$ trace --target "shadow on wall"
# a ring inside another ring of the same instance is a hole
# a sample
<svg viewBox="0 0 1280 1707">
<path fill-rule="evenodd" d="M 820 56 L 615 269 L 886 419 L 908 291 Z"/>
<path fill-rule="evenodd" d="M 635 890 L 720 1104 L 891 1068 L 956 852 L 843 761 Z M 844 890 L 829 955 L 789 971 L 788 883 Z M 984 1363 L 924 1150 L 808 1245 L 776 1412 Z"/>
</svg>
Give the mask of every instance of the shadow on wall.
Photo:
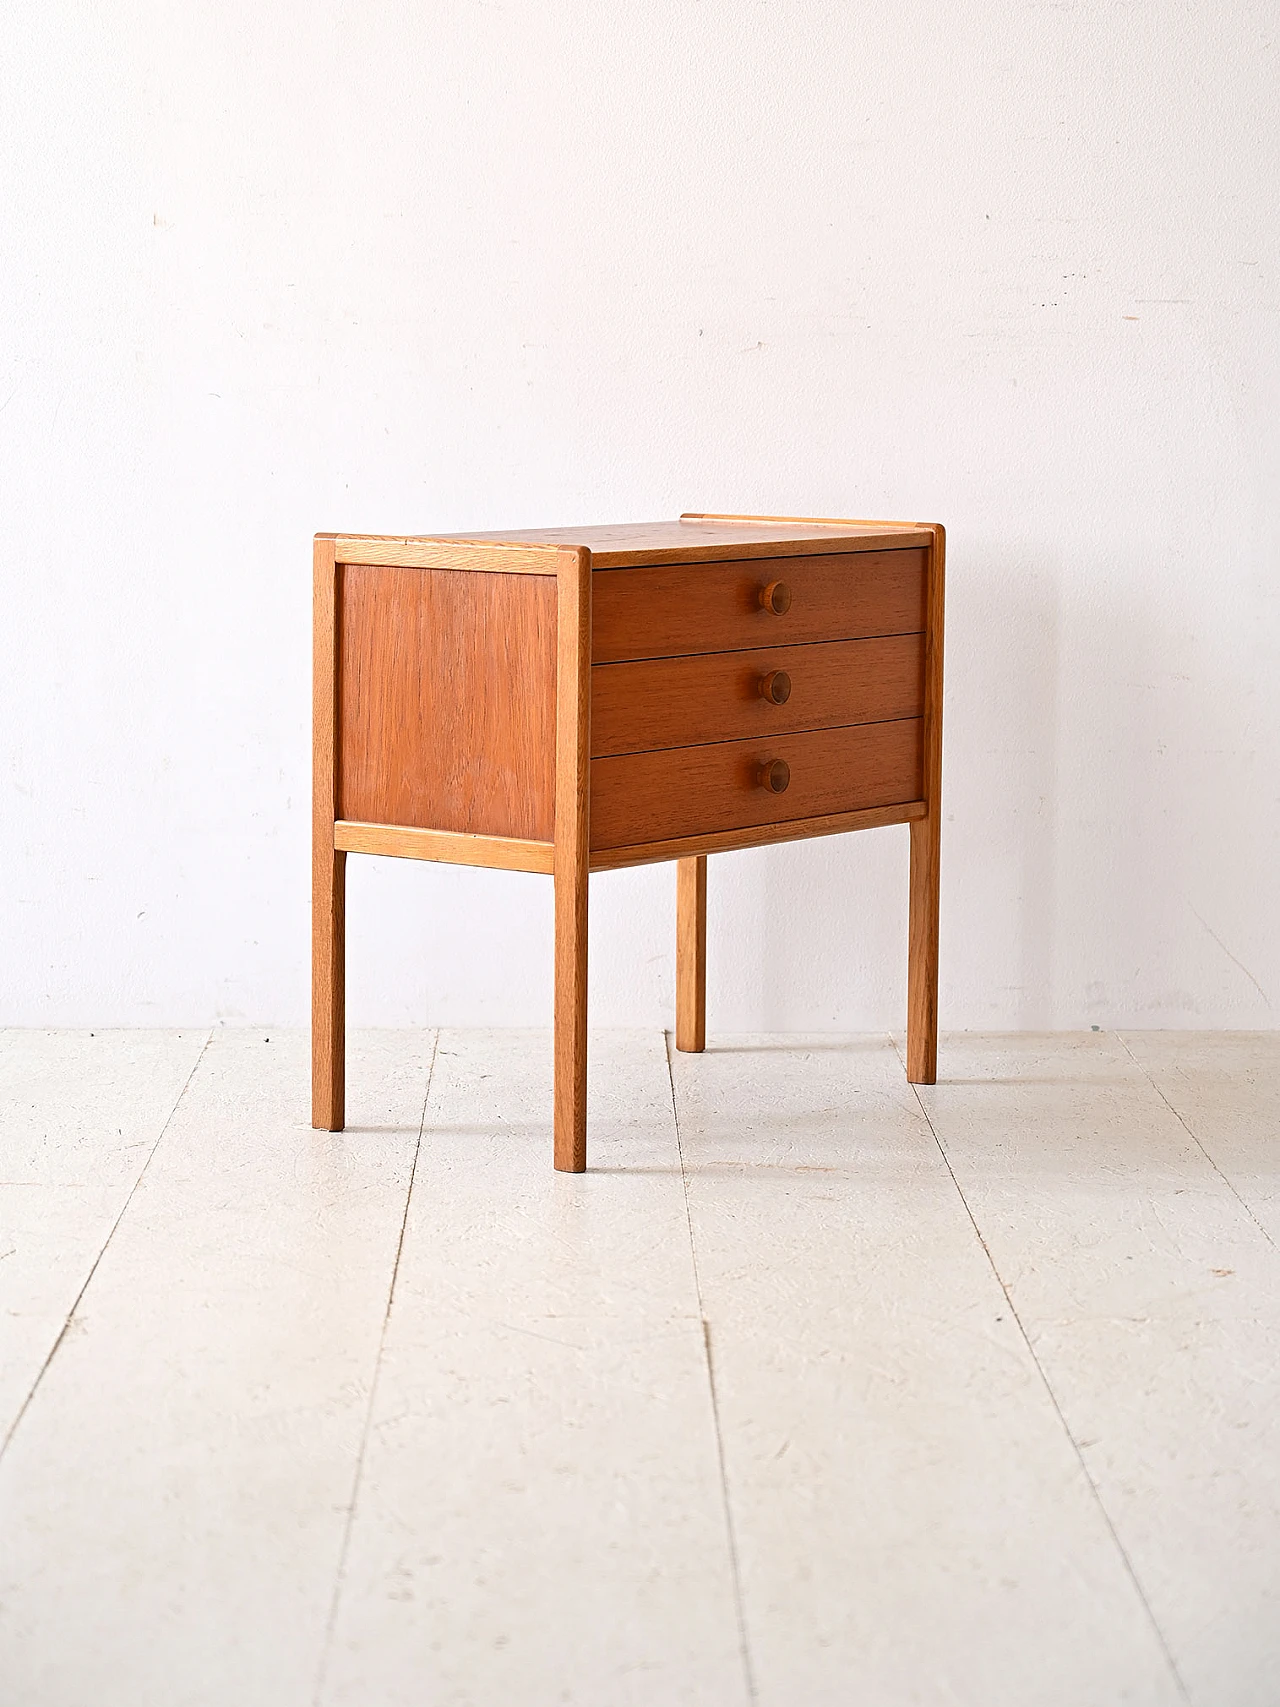
<svg viewBox="0 0 1280 1707">
<path fill-rule="evenodd" d="M 949 564 L 945 702 L 942 933 L 942 1023 L 979 1025 L 988 1014 L 1013 1027 L 1046 1023 L 1047 994 L 1055 988 L 1059 792 L 1057 771 L 1061 639 L 1056 560 L 987 566 Z M 909 836 L 905 826 L 721 857 L 711 863 L 709 951 L 710 1009 L 728 1030 L 901 1029 L 905 1021 Z"/>
<path fill-rule="evenodd" d="M 1255 810 L 1268 742 L 1247 737 L 1260 711 L 1247 631 L 1224 588 L 1224 613 L 1205 627 L 1203 598 L 1178 605 L 1152 577 L 1151 551 L 1109 561 L 1091 544 L 1080 571 L 1064 548 L 958 552 L 952 548 L 948 585 L 941 966 L 943 1027 L 1048 1028 L 1119 1024 L 1272 1026 L 1277 933 L 1274 911 L 1255 902 L 1271 892 L 1274 833 Z M 730 1030 L 901 1028 L 906 1013 L 907 831 L 894 828 L 713 860 L 710 881 L 709 1023 Z"/>
<path fill-rule="evenodd" d="M 1093 542 L 1075 560 L 1068 550 L 981 557 L 950 582 L 944 864 L 943 979 L 954 1023 L 1065 1027 L 1093 1024 L 1274 1024 L 1269 992 L 1248 961 L 1276 959 L 1276 922 L 1251 904 L 1271 862 L 1255 808 L 1258 750 L 1247 741 L 1256 675 L 1246 662 L 1248 640 L 1225 583 L 1220 601 L 1206 600 L 1186 567 L 1143 540 L 1141 548 L 1110 556 Z"/>
</svg>

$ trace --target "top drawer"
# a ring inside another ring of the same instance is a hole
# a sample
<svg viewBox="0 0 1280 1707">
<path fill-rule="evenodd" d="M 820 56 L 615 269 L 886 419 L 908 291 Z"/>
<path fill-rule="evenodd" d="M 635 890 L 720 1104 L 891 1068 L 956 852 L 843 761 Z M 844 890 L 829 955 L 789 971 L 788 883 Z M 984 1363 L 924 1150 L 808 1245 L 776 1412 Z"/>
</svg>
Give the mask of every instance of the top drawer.
<svg viewBox="0 0 1280 1707">
<path fill-rule="evenodd" d="M 925 624 L 926 551 L 915 548 L 598 571 L 592 577 L 592 660 L 597 663 L 923 631 Z M 772 589 L 772 609 L 764 602 L 767 589 Z"/>
</svg>

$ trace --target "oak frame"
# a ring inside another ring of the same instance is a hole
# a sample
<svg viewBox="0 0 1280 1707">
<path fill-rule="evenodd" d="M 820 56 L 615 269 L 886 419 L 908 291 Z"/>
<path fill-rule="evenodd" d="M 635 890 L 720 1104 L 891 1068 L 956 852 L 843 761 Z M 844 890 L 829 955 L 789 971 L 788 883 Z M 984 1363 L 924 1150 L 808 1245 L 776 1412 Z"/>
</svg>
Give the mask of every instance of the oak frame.
<svg viewBox="0 0 1280 1707">
<path fill-rule="evenodd" d="M 338 637 L 337 608 L 340 572 L 332 538 L 317 536 L 314 543 L 312 956 L 312 1127 L 336 1132 L 345 1126 L 345 851 L 337 848 L 334 837 L 338 773 L 337 689 L 338 672 Z"/>
<path fill-rule="evenodd" d="M 926 810 L 923 817 L 913 820 L 910 827 L 907 1053 L 907 1080 L 914 1084 L 935 1084 L 937 1072 L 939 952 L 944 617 L 945 597 L 945 528 L 933 525 L 933 542 L 929 550 L 925 658 L 923 789 Z"/>
<path fill-rule="evenodd" d="M 313 781 L 312 1125 L 321 1130 L 341 1130 L 345 1123 L 345 861 L 349 851 L 549 874 L 555 891 L 554 1166 L 560 1172 L 584 1172 L 586 1165 L 588 887 L 590 871 L 677 860 L 677 1049 L 697 1051 L 705 1047 L 706 937 L 706 856 L 710 853 L 898 823 L 910 825 L 907 1077 L 912 1084 L 936 1082 L 937 1038 L 945 531 L 939 524 L 853 521 L 847 518 L 742 517 L 687 513 L 681 521 L 781 522 L 828 527 L 879 526 L 927 541 L 923 798 L 898 805 L 607 850 L 590 851 L 590 763 L 592 550 L 582 545 L 319 534 L 314 540 Z M 556 577 L 556 672 L 555 833 L 549 842 L 342 820 L 337 817 L 340 768 L 338 701 L 340 576 L 344 562 Z"/>
</svg>

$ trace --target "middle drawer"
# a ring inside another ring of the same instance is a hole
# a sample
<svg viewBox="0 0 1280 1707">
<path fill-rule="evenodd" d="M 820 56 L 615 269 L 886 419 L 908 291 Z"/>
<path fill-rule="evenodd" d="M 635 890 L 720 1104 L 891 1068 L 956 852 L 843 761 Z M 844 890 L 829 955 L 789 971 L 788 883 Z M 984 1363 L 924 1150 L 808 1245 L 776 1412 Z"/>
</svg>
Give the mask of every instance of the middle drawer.
<svg viewBox="0 0 1280 1707">
<path fill-rule="evenodd" d="M 591 670 L 591 753 L 596 757 L 919 716 L 923 708 L 923 634 L 912 634 L 596 665 Z"/>
</svg>

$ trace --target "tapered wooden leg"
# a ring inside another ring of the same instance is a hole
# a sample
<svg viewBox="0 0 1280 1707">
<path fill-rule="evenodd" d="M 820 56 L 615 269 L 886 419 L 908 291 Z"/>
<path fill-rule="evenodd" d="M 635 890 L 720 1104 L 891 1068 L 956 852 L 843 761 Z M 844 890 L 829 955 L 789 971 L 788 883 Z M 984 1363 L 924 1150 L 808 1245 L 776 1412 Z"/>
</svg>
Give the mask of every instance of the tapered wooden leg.
<svg viewBox="0 0 1280 1707">
<path fill-rule="evenodd" d="M 332 829 L 330 825 L 327 848 L 318 837 L 313 860 L 312 1027 L 312 1125 L 319 1130 L 342 1131 L 345 1121 L 345 854 L 332 848 Z"/>
<path fill-rule="evenodd" d="M 677 861 L 676 1001 L 676 1048 L 683 1052 L 702 1052 L 705 1048 L 706 964 L 706 898 L 707 856 L 696 856 Z"/>
<path fill-rule="evenodd" d="M 937 1071 L 938 964 L 940 852 L 940 811 L 936 806 L 928 817 L 910 822 L 910 879 L 907 1047 L 907 1079 L 913 1084 L 935 1084 Z"/>
<path fill-rule="evenodd" d="M 339 574 L 332 537 L 318 535 L 314 543 L 313 755 L 312 1127 L 335 1132 L 345 1124 L 345 853 L 334 848 L 334 825 L 337 814 L 337 598 Z"/>
<path fill-rule="evenodd" d="M 557 565 L 557 740 L 555 838 L 553 861 L 555 900 L 554 1083 L 554 1166 L 557 1171 L 580 1173 L 586 1169 L 587 1022 L 587 943 L 589 852 L 591 594 L 591 555 L 585 548 L 560 553 Z"/>
<path fill-rule="evenodd" d="M 557 868 L 555 880 L 554 1101 L 554 1168 L 560 1172 L 585 1172 L 586 1159 L 587 1023 L 587 914 L 588 883 L 585 865 L 580 871 Z"/>
</svg>

